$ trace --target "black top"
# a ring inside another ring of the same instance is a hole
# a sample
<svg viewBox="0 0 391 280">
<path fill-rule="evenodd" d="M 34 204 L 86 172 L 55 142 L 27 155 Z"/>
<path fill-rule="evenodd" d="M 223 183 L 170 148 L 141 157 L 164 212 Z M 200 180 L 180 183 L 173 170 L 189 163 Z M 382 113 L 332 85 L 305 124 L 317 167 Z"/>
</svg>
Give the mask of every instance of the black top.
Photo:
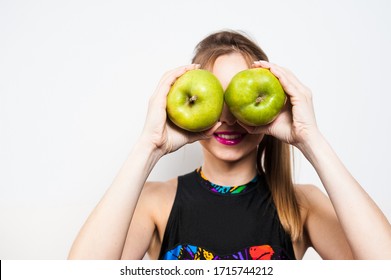
<svg viewBox="0 0 391 280">
<path fill-rule="evenodd" d="M 195 171 L 183 176 L 178 177 L 178 183 L 177 192 L 165 231 L 161 249 L 159 259 L 175 260 L 182 259 L 262 259 L 294 259 L 294 253 L 290 237 L 284 230 L 280 222 L 264 176 L 258 175 L 247 184 L 238 186 L 220 186 L 207 181 L 200 168 Z"/>
</svg>

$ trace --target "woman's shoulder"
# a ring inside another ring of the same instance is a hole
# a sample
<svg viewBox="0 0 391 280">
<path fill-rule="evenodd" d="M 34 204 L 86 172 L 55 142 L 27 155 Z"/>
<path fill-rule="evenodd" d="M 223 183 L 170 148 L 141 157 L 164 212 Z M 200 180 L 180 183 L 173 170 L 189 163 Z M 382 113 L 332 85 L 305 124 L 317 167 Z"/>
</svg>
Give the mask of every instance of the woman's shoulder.
<svg viewBox="0 0 391 280">
<path fill-rule="evenodd" d="M 304 227 L 306 227 L 315 219 L 317 220 L 323 216 L 325 211 L 327 212 L 332 211 L 332 208 L 330 200 L 326 193 L 325 193 L 318 187 L 314 185 L 310 184 L 295 184 L 295 193 L 296 197 L 299 207 L 301 215 L 302 222 Z"/>
<path fill-rule="evenodd" d="M 149 202 L 151 202 L 154 200 L 161 201 L 165 199 L 166 198 L 171 198 L 176 195 L 177 183 L 177 178 L 173 178 L 166 181 L 147 181 L 144 186 L 141 195 L 147 198 L 148 198 Z"/>
<path fill-rule="evenodd" d="M 302 213 L 306 245 L 314 248 L 322 258 L 331 259 L 351 259 L 352 257 L 351 252 L 331 201 L 326 193 L 319 188 L 313 185 L 296 185 L 295 190 L 300 209 Z"/>
<path fill-rule="evenodd" d="M 301 216 L 302 226 L 304 230 L 302 238 L 294 243 L 295 253 L 297 258 L 302 259 L 306 251 L 310 247 L 314 247 L 310 240 L 310 233 L 309 229 L 313 223 L 314 217 L 316 221 L 317 220 L 316 216 L 318 211 L 317 209 L 319 205 L 323 205 L 325 200 L 328 200 L 327 196 L 317 186 L 310 184 L 295 184 L 294 187 L 296 197 L 299 207 Z"/>
<path fill-rule="evenodd" d="M 300 210 L 302 218 L 303 223 L 304 227 L 308 222 L 314 218 L 316 219 L 320 218 L 326 214 L 334 211 L 330 200 L 326 192 L 321 190 L 320 188 L 314 185 L 310 184 L 295 184 L 295 191 L 296 197 Z"/>
<path fill-rule="evenodd" d="M 149 208 L 151 215 L 157 217 L 164 213 L 169 213 L 171 209 L 176 195 L 177 185 L 177 178 L 173 178 L 166 181 L 147 181 L 144 186 L 139 199 L 139 204 L 144 205 Z"/>
<path fill-rule="evenodd" d="M 296 197 L 300 206 L 305 208 L 307 209 L 311 208 L 315 206 L 321 201 L 328 200 L 328 198 L 326 194 L 318 187 L 314 185 L 310 184 L 295 184 L 294 186 Z"/>
</svg>

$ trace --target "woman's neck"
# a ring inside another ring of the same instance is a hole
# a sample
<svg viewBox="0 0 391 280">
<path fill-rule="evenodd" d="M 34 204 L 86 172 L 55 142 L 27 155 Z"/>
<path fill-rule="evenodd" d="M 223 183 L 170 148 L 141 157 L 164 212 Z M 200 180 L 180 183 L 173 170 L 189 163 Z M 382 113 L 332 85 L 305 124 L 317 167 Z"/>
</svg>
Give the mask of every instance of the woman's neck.
<svg viewBox="0 0 391 280">
<path fill-rule="evenodd" d="M 202 166 L 203 172 L 208 179 L 215 184 L 227 186 L 232 185 L 238 185 L 246 183 L 253 179 L 257 173 L 256 156 L 255 152 L 248 155 L 244 157 L 237 161 L 226 161 L 218 159 L 210 154 L 206 151 L 204 151 L 204 162 Z"/>
</svg>

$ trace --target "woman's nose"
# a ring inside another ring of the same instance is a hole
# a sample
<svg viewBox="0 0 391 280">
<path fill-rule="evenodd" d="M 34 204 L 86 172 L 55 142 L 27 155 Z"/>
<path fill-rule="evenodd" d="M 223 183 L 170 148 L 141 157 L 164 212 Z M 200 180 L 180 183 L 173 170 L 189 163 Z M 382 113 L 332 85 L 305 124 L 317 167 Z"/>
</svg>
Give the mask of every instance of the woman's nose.
<svg viewBox="0 0 391 280">
<path fill-rule="evenodd" d="M 229 125 L 231 125 L 235 124 L 237 120 L 236 119 L 229 109 L 227 105 L 227 104 L 224 103 L 224 105 L 222 113 L 220 117 L 220 121 Z"/>
</svg>

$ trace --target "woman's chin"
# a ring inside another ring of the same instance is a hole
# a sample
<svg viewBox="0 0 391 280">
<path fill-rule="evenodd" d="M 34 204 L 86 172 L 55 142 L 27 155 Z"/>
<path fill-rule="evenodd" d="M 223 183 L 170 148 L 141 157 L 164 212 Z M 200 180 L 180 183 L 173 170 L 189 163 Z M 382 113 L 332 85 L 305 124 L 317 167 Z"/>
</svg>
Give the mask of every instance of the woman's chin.
<svg viewBox="0 0 391 280">
<path fill-rule="evenodd" d="M 204 157 L 208 157 L 208 160 L 213 160 L 222 161 L 228 163 L 233 163 L 246 159 L 250 156 L 254 156 L 255 159 L 256 157 L 256 147 L 253 147 L 253 149 L 247 149 L 250 147 L 247 147 L 243 149 L 232 149 L 234 148 L 229 149 L 222 147 L 211 147 L 211 145 L 202 145 L 203 147 L 204 153 Z"/>
</svg>

